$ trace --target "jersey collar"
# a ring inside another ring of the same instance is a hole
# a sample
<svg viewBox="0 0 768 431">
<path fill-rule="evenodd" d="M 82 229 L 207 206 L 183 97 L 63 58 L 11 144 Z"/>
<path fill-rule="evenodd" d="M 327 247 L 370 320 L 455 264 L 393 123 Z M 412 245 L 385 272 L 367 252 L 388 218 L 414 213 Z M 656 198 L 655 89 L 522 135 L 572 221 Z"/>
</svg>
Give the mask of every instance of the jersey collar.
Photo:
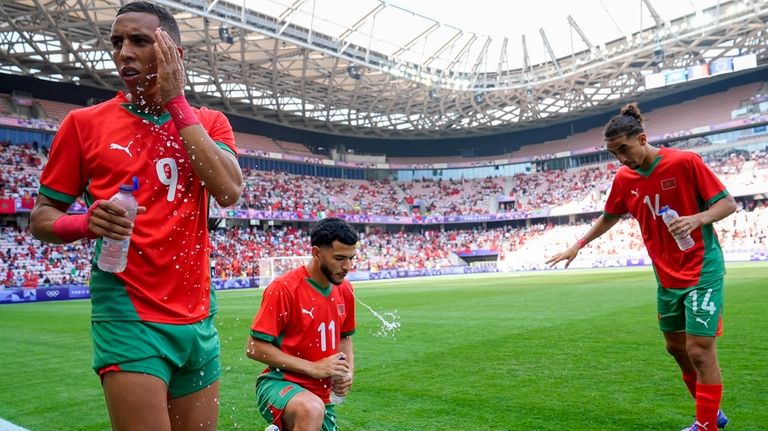
<svg viewBox="0 0 768 431">
<path fill-rule="evenodd" d="M 324 287 L 319 284 L 315 281 L 309 277 L 305 277 L 306 281 L 316 290 L 324 296 L 327 297 L 330 295 L 333 286 L 330 282 L 327 287 Z"/>
<path fill-rule="evenodd" d="M 657 165 L 659 164 L 663 157 L 663 154 L 660 152 L 654 160 L 650 167 L 646 169 L 639 168 L 635 170 L 637 173 L 645 177 L 649 177 Z"/>
<path fill-rule="evenodd" d="M 158 126 L 162 125 L 170 120 L 170 114 L 167 112 L 165 112 L 159 116 L 155 116 L 146 112 L 142 111 L 134 105 L 128 102 L 127 98 L 123 92 L 119 92 L 119 96 L 121 96 L 122 100 L 121 106 L 132 114 Z"/>
</svg>

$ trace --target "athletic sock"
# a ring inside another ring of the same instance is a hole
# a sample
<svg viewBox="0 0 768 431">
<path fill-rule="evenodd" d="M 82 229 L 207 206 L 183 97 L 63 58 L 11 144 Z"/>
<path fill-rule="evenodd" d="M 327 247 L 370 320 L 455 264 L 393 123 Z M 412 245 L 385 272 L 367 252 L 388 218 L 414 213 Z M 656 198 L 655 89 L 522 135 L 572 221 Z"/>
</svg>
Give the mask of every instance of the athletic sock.
<svg viewBox="0 0 768 431">
<path fill-rule="evenodd" d="M 700 383 L 696 385 L 696 420 L 706 431 L 713 431 L 717 430 L 717 417 L 722 397 L 722 384 L 702 384 Z"/>
<path fill-rule="evenodd" d="M 690 393 L 694 399 L 696 398 L 697 372 L 693 372 L 691 373 L 682 373 L 682 379 L 686 385 Z"/>
</svg>

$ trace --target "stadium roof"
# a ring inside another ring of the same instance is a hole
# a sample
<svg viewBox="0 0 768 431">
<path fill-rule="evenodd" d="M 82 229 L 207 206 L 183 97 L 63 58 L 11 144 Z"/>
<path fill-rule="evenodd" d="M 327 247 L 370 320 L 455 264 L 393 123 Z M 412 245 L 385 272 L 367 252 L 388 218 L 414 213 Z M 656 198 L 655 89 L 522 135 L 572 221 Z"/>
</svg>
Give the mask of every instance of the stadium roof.
<svg viewBox="0 0 768 431">
<path fill-rule="evenodd" d="M 427 0 L 414 3 L 413 10 L 385 0 L 183 0 L 157 0 L 172 11 L 180 22 L 191 100 L 235 114 L 296 128 L 350 136 L 406 138 L 440 138 L 488 135 L 560 121 L 640 95 L 651 87 L 645 80 L 664 81 L 666 73 L 706 68 L 699 76 L 715 75 L 714 65 L 747 55 L 752 67 L 768 63 L 768 0 L 662 2 L 658 0 L 558 2 L 539 1 L 513 9 L 512 2 L 475 0 L 454 16 L 448 8 Z M 109 42 L 110 26 L 121 0 L 5 0 L 0 3 L 0 71 L 109 89 L 123 87 L 111 61 Z"/>
</svg>

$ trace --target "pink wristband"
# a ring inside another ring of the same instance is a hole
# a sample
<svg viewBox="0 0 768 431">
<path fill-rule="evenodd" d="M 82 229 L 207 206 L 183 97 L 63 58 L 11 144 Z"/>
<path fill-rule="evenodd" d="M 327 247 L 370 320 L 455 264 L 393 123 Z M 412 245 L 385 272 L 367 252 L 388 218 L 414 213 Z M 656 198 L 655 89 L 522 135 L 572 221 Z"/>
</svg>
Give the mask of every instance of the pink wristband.
<svg viewBox="0 0 768 431">
<path fill-rule="evenodd" d="M 587 245 L 587 241 L 586 241 L 582 238 L 583 239 L 580 239 L 575 243 L 580 247 L 578 248 L 582 248 L 586 246 Z"/>
<path fill-rule="evenodd" d="M 95 201 L 89 208 L 86 214 L 72 215 L 64 215 L 55 220 L 52 227 L 54 233 L 58 238 L 67 243 L 76 241 L 84 238 L 93 239 L 99 237 L 88 228 L 89 219 L 95 209 L 98 205 L 100 201 Z"/>
<path fill-rule="evenodd" d="M 165 106 L 169 113 L 178 131 L 180 131 L 185 128 L 193 125 L 200 124 L 200 122 L 193 109 L 188 103 L 184 95 L 179 95 L 170 100 Z"/>
</svg>

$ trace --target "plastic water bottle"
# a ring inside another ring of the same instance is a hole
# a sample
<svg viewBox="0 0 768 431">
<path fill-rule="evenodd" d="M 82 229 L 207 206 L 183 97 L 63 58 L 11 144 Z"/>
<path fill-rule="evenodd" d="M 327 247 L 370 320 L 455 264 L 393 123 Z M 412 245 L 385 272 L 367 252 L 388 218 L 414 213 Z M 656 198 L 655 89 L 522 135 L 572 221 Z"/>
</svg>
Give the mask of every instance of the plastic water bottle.
<svg viewBox="0 0 768 431">
<path fill-rule="evenodd" d="M 679 214 L 673 209 L 669 208 L 669 206 L 663 206 L 659 212 L 662 218 L 666 225 L 669 225 L 674 219 L 679 217 Z M 694 240 L 689 234 L 685 236 L 678 238 L 676 237 L 675 239 L 679 248 L 684 251 L 689 249 L 694 246 Z"/>
<path fill-rule="evenodd" d="M 333 389 L 333 385 L 330 396 L 329 398 L 331 403 L 331 404 L 338 405 L 343 403 L 345 399 L 345 395 L 340 395 L 334 392 Z M 333 376 L 331 379 L 332 383 L 336 380 L 343 378 L 343 376 Z M 342 355 L 340 359 L 344 360 L 346 358 Z"/>
<path fill-rule="evenodd" d="M 277 425 L 271 424 L 267 426 L 264 431 L 280 431 L 279 427 Z"/>
<path fill-rule="evenodd" d="M 124 271 L 127 265 L 127 258 L 130 242 L 130 238 L 120 241 L 103 237 L 101 251 L 97 264 L 99 269 L 106 272 L 117 273 Z M 113 196 L 109 201 L 117 204 L 127 211 L 127 218 L 132 221 L 136 218 L 138 204 L 133 194 L 138 181 L 134 178 L 134 185 L 121 185 L 118 193 Z"/>
<path fill-rule="evenodd" d="M 332 389 L 330 396 L 330 403 L 336 405 L 343 404 L 345 399 L 345 396 L 337 394 Z"/>
</svg>

